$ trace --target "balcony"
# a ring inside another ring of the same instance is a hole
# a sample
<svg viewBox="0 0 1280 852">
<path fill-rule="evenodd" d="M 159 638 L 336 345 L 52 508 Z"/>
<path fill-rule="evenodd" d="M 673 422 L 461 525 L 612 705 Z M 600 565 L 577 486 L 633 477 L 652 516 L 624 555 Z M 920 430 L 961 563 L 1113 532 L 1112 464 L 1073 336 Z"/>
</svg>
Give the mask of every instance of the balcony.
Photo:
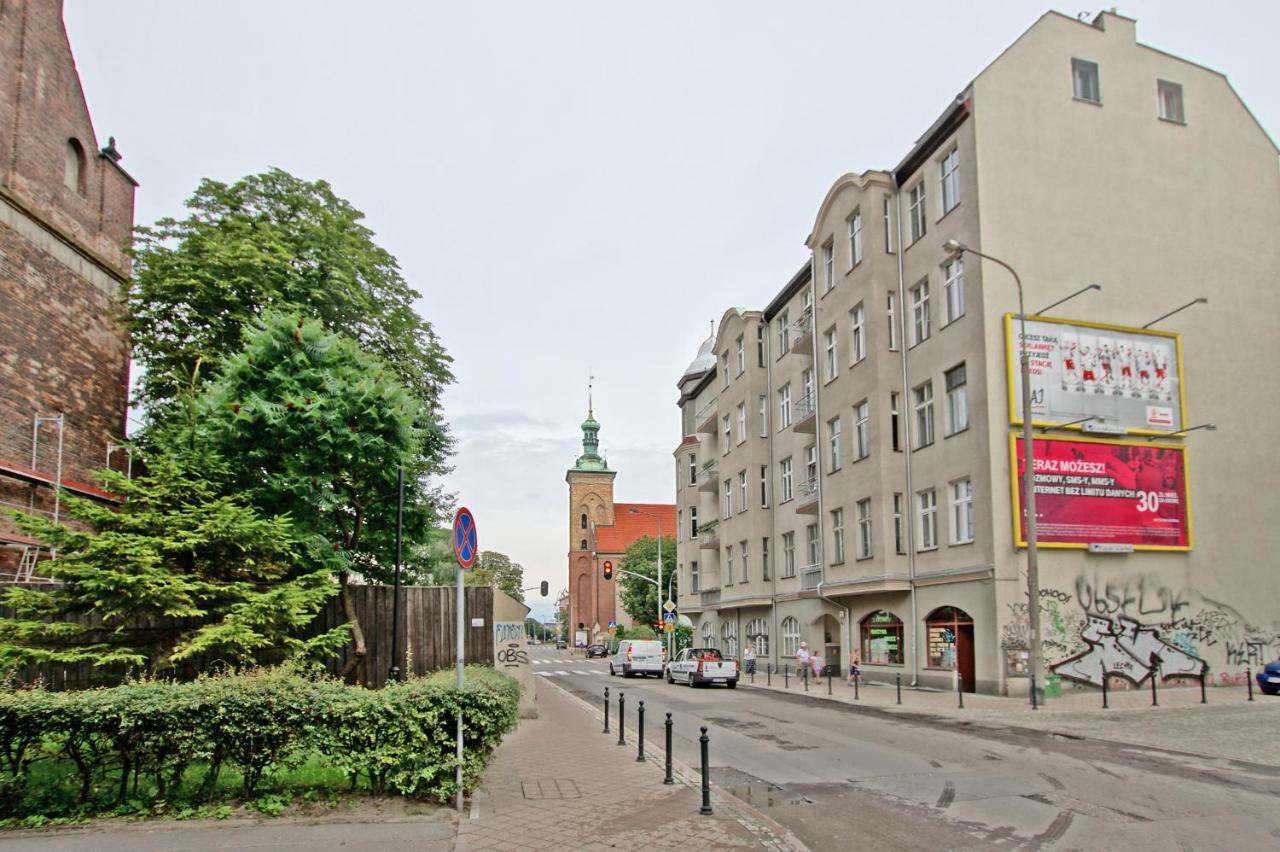
<svg viewBox="0 0 1280 852">
<path fill-rule="evenodd" d="M 792 323 L 791 330 L 791 340 L 789 352 L 795 354 L 812 355 L 814 351 L 813 320 L 812 309 L 806 309 L 797 320 Z"/>
<path fill-rule="evenodd" d="M 715 434 L 718 417 L 718 396 L 708 401 L 698 408 L 695 414 L 695 432 L 703 434 Z"/>
<path fill-rule="evenodd" d="M 718 550 L 720 543 L 718 532 L 719 524 L 719 520 L 712 520 L 698 526 L 698 537 L 700 549 L 709 550 Z"/>
<path fill-rule="evenodd" d="M 818 482 L 816 476 L 800 482 L 796 487 L 795 510 L 801 514 L 818 514 Z"/>
<path fill-rule="evenodd" d="M 721 598 L 721 590 L 718 588 L 704 590 L 700 592 L 700 604 L 705 607 L 715 605 L 719 603 Z"/>
<path fill-rule="evenodd" d="M 801 569 L 801 590 L 811 590 L 816 589 L 823 579 L 823 572 L 821 564 L 806 566 Z"/>
<path fill-rule="evenodd" d="M 701 465 L 698 472 L 697 486 L 697 490 L 701 492 L 716 492 L 718 489 L 718 460 L 713 459 Z"/>
<path fill-rule="evenodd" d="M 792 427 L 794 432 L 816 434 L 816 394 L 811 391 L 800 398 L 794 405 Z"/>
</svg>

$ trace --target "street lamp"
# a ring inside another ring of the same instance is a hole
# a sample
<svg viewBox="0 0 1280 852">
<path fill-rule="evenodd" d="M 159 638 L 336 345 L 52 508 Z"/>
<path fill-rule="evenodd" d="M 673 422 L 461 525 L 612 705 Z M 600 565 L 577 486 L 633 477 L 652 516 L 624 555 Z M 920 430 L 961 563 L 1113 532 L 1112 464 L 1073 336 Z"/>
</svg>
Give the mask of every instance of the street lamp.
<svg viewBox="0 0 1280 852">
<path fill-rule="evenodd" d="M 653 513 L 644 511 L 631 506 L 628 513 L 646 515 L 653 518 L 657 521 L 658 538 L 657 543 L 657 585 L 655 597 L 660 598 L 657 602 L 657 623 L 663 623 L 663 603 L 661 599 L 662 581 L 662 540 L 661 517 Z M 668 638 L 668 646 L 670 646 L 670 638 Z M 670 648 L 668 648 L 668 656 L 670 656 Z"/>
<path fill-rule="evenodd" d="M 1021 279 L 1011 265 L 1000 259 L 971 248 L 955 239 L 946 241 L 944 248 L 954 256 L 959 257 L 968 252 L 990 261 L 1006 269 L 1013 277 L 1017 288 L 1018 302 L 1022 404 L 1022 419 L 1024 450 L 1024 508 L 1026 519 L 1028 606 L 1032 684 L 1033 693 L 1037 684 L 1043 685 L 1043 665 L 1041 651 L 1038 562 L 1034 476 L 1034 437 L 1030 380 L 1030 356 L 1026 336 L 1026 317 Z"/>
</svg>

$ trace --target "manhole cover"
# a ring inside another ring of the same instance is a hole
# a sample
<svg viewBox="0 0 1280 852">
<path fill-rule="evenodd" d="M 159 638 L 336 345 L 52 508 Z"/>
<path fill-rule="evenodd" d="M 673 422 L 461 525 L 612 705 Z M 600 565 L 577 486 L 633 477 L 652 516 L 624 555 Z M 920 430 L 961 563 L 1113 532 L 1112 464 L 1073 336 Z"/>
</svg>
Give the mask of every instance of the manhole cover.
<svg viewBox="0 0 1280 852">
<path fill-rule="evenodd" d="M 575 799 L 581 797 L 581 793 L 575 782 L 570 779 L 535 779 L 521 781 L 523 797 L 530 800 L 551 799 Z"/>
</svg>

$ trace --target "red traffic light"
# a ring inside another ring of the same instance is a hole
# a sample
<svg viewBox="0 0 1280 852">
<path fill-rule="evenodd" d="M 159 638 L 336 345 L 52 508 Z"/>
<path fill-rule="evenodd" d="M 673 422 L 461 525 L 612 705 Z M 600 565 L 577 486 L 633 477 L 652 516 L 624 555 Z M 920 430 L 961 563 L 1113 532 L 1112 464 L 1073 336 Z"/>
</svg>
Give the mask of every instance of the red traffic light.
<svg viewBox="0 0 1280 852">
<path fill-rule="evenodd" d="M 603 578 L 606 580 L 612 580 L 614 572 L 612 560 L 605 560 L 603 563 Z"/>
</svg>

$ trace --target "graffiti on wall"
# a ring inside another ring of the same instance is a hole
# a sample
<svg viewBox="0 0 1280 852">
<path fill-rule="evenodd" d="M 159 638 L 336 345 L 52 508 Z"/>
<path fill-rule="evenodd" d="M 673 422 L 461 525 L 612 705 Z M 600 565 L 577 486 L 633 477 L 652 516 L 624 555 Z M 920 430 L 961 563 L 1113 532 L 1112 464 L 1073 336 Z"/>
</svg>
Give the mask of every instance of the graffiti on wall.
<svg viewBox="0 0 1280 852">
<path fill-rule="evenodd" d="M 1280 656 L 1280 629 L 1253 626 L 1234 608 L 1201 595 L 1193 589 L 1173 587 L 1154 574 L 1105 579 L 1082 573 L 1071 591 L 1045 587 L 1040 592 L 1042 645 L 1051 670 L 1067 679 L 1100 686 L 1104 674 L 1122 676 L 1138 686 L 1148 678 L 1154 664 L 1163 678 L 1199 676 L 1203 669 L 1256 666 Z M 1029 648 L 1029 622 L 1026 603 L 1014 603 L 1002 631 L 1001 646 L 1011 660 Z M 1234 683 L 1244 676 L 1221 672 L 1220 683 Z"/>
</svg>

